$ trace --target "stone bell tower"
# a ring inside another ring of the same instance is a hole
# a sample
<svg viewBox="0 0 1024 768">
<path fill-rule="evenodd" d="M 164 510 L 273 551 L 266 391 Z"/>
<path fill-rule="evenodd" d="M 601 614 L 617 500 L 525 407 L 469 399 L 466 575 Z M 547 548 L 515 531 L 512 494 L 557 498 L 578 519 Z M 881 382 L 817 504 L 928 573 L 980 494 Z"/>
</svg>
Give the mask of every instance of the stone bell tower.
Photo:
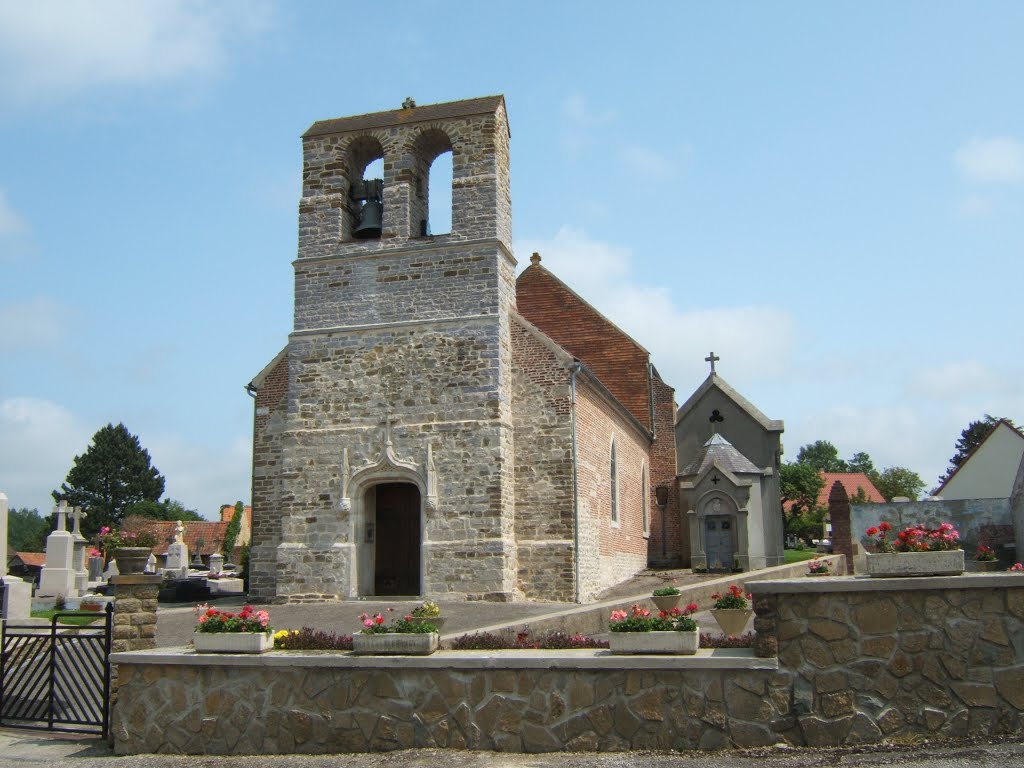
<svg viewBox="0 0 1024 768">
<path fill-rule="evenodd" d="M 515 306 L 509 177 L 509 133 L 503 96 L 416 107 L 317 122 L 303 136 L 303 185 L 299 213 L 299 250 L 294 265 L 294 327 L 285 350 L 273 363 L 282 392 L 278 406 L 258 404 L 254 446 L 252 588 L 260 598 L 303 600 L 389 595 L 508 600 L 516 596 L 509 310 Z M 452 152 L 452 232 L 429 236 L 429 174 L 433 161 L 445 152 Z M 383 158 L 383 179 L 363 179 L 366 168 Z"/>
</svg>

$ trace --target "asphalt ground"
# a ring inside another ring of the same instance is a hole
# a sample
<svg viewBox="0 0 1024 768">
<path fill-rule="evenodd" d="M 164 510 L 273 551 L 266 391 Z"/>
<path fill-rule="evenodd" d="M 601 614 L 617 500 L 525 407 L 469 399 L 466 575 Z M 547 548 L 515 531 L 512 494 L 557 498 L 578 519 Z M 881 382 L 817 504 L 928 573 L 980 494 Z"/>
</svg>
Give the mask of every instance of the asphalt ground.
<svg viewBox="0 0 1024 768">
<path fill-rule="evenodd" d="M 360 613 L 372 615 L 379 612 L 388 620 L 407 614 L 420 603 L 419 599 L 381 599 L 351 600 L 333 603 L 286 604 L 271 605 L 248 603 L 241 597 L 224 597 L 211 601 L 210 605 L 223 610 L 236 611 L 246 604 L 268 611 L 275 630 L 308 628 L 340 634 L 353 634 L 361 628 Z M 579 605 L 573 603 L 536 601 L 508 603 L 473 601 L 438 601 L 445 622 L 441 632 L 444 637 L 456 636 L 489 627 L 527 623 L 531 618 L 578 609 Z M 646 571 L 600 595 L 598 601 L 617 599 L 643 601 L 656 587 L 670 585 L 683 586 L 711 578 L 705 575 L 695 575 L 687 570 Z M 190 642 L 196 618 L 194 604 L 161 604 L 157 607 L 157 647 L 185 646 Z M 703 631 L 715 631 L 717 626 L 709 613 L 703 612 L 696 615 Z"/>
</svg>

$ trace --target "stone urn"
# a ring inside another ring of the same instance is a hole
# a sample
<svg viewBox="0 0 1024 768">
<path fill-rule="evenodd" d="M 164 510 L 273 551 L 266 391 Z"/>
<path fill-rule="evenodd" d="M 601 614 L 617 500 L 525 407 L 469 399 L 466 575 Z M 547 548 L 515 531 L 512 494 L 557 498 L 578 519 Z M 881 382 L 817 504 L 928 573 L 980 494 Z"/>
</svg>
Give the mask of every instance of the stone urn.
<svg viewBox="0 0 1024 768">
<path fill-rule="evenodd" d="M 699 646 L 699 630 L 687 631 L 612 632 L 609 633 L 609 648 L 612 654 L 658 654 L 691 655 L 695 654 Z"/>
<path fill-rule="evenodd" d="M 674 595 L 652 595 L 650 599 L 655 603 L 659 611 L 669 612 L 673 609 L 679 607 L 682 597 L 681 593 Z"/>
<path fill-rule="evenodd" d="M 733 609 L 719 608 L 713 608 L 710 612 L 717 622 L 725 635 L 735 637 L 741 636 L 754 612 L 751 608 L 737 608 Z"/>
<path fill-rule="evenodd" d="M 143 574 L 152 549 L 148 547 L 117 547 L 112 550 L 112 559 L 116 562 L 119 575 L 136 575 Z"/>
</svg>

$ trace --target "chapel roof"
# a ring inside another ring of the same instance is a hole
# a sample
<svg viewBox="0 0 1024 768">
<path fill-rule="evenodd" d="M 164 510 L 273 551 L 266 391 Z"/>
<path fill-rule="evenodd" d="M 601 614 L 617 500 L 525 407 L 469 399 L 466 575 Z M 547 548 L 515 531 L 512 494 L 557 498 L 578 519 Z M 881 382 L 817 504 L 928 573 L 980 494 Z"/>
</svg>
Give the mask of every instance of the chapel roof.
<svg viewBox="0 0 1024 768">
<path fill-rule="evenodd" d="M 734 474 L 762 474 L 762 471 L 741 453 L 720 434 L 716 433 L 705 443 L 702 449 L 693 460 L 680 470 L 679 475 L 684 476 L 699 475 L 714 463 Z"/>
<path fill-rule="evenodd" d="M 692 409 L 696 407 L 707 392 L 713 388 L 717 389 L 730 399 L 741 409 L 762 426 L 766 430 L 772 432 L 784 432 L 784 421 L 770 419 L 744 397 L 719 375 L 713 371 L 698 388 L 677 411 L 675 421 L 677 425 Z"/>
<path fill-rule="evenodd" d="M 504 102 L 504 96 L 498 95 L 393 110 L 347 117 L 317 121 L 303 134 L 302 138 L 307 138 L 332 134 L 366 130 L 400 124 L 408 124 L 441 120 L 481 114 L 493 114 Z"/>
</svg>

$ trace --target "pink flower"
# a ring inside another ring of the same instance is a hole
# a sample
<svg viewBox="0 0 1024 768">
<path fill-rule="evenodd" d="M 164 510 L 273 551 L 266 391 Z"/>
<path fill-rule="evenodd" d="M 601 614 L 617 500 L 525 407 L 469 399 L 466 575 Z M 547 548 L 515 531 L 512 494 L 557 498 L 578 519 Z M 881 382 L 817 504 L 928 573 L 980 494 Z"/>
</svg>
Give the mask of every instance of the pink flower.
<svg viewBox="0 0 1024 768">
<path fill-rule="evenodd" d="M 373 626 L 373 622 L 371 619 L 367 618 L 363 621 L 363 626 L 368 628 Z"/>
<path fill-rule="evenodd" d="M 618 621 L 623 620 L 627 618 L 627 613 L 622 610 L 613 610 L 611 614 L 611 621 Z"/>
</svg>

